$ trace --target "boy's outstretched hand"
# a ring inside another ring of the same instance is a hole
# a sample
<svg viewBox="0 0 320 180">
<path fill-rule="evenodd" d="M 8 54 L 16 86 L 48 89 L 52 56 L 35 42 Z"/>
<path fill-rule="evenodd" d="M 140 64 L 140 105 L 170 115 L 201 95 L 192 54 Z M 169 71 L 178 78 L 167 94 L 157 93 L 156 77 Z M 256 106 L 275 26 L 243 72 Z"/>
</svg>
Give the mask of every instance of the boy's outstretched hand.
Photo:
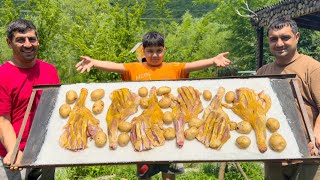
<svg viewBox="0 0 320 180">
<path fill-rule="evenodd" d="M 93 63 L 93 59 L 89 58 L 91 57 L 85 56 L 80 56 L 80 57 L 82 60 L 78 63 L 77 63 L 75 67 L 78 69 L 76 70 L 81 72 L 79 73 L 82 73 L 86 71 L 89 72 L 94 65 Z"/>
<path fill-rule="evenodd" d="M 229 52 L 223 52 L 225 53 L 221 53 L 217 55 L 217 56 L 213 58 L 213 63 L 216 65 L 214 66 L 223 67 L 230 65 L 231 63 L 231 61 L 225 57 L 228 56 Z"/>
</svg>

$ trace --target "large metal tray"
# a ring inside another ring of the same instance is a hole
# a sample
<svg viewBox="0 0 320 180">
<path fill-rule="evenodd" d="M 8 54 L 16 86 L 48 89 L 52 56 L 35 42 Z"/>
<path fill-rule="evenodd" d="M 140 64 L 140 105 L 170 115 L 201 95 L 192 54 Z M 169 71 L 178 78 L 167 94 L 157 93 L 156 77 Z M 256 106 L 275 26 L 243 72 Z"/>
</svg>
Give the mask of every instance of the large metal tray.
<svg viewBox="0 0 320 180">
<path fill-rule="evenodd" d="M 106 150 L 108 157 L 100 156 L 101 149 L 92 153 L 104 160 L 97 160 L 86 153 L 86 157 L 82 157 L 82 152 L 71 152 L 75 159 L 81 158 L 83 161 L 74 161 L 67 158 L 65 161 L 61 160 L 56 163 L 53 159 L 61 159 L 61 156 L 70 156 L 69 151 L 65 154 L 46 154 L 47 160 L 38 162 L 37 159 L 42 150 L 51 143 L 57 144 L 56 148 L 60 148 L 57 141 L 48 143 L 46 140 L 48 131 L 62 131 L 62 129 L 48 129 L 50 121 L 53 121 L 52 117 L 56 112 L 53 110 L 60 105 L 56 103 L 62 95 L 58 95 L 61 86 L 47 86 L 37 87 L 43 90 L 30 133 L 24 152 L 20 167 L 64 166 L 94 165 L 109 164 L 121 164 L 147 162 L 155 162 L 159 163 L 172 162 L 203 162 L 236 161 L 284 161 L 305 160 L 314 159 L 310 155 L 307 146 L 308 142 L 312 139 L 313 135 L 309 124 L 305 122 L 305 117 L 300 118 L 304 111 L 303 107 L 297 107 L 299 94 L 297 94 L 294 84 L 292 82 L 293 75 L 288 75 L 284 76 L 268 76 L 272 89 L 278 100 L 297 144 L 294 148 L 299 152 L 299 156 L 292 157 L 284 155 L 275 155 L 262 154 L 260 155 L 255 152 L 247 152 L 244 150 L 234 153 L 220 153 L 219 151 L 206 148 L 209 150 L 203 150 L 192 145 L 181 148 L 193 148 L 192 150 L 184 151 L 173 146 L 176 142 L 171 142 L 170 148 L 163 147 L 159 150 L 153 150 L 142 152 L 135 152 L 132 150 L 126 151 L 120 148 L 114 151 Z M 168 81 L 123 82 L 119 82 L 111 84 L 113 89 L 117 89 L 118 87 L 127 85 L 130 90 L 132 86 L 142 86 L 150 84 L 158 87 L 162 84 L 173 83 L 181 86 L 186 85 L 191 82 L 198 84 L 201 86 L 202 82 L 212 82 L 213 84 L 217 81 L 235 79 L 243 88 L 247 85 L 242 83 L 243 80 L 254 81 L 265 79 L 267 76 L 247 76 L 245 77 L 234 77 L 215 79 L 188 79 Z M 98 83 L 104 87 L 110 83 Z M 92 84 L 80 84 L 89 88 Z M 105 121 L 105 113 L 100 121 Z M 108 107 L 107 105 L 104 110 L 107 111 Z M 252 140 L 252 144 L 255 144 L 255 140 Z M 108 150 L 108 144 L 104 147 Z M 134 149 L 131 146 L 126 148 Z M 199 147 L 204 145 L 199 143 Z M 121 150 L 123 154 L 121 152 L 113 153 Z M 203 156 L 198 155 L 202 152 Z M 292 141 L 290 138 L 286 141 Z M 222 82 L 220 86 L 224 86 Z M 168 155 L 160 155 L 166 153 Z"/>
</svg>

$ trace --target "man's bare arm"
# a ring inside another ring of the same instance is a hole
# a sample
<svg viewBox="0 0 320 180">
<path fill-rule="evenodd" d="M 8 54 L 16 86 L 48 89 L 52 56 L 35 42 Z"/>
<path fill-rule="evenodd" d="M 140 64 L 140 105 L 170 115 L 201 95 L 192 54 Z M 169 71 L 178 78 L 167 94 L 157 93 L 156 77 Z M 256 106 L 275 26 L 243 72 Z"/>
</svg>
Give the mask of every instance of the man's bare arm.
<svg viewBox="0 0 320 180">
<path fill-rule="evenodd" d="M 16 136 L 15 132 L 11 123 L 11 117 L 8 115 L 3 115 L 1 116 L 0 117 L 0 140 L 7 152 L 7 153 L 3 160 L 3 164 L 7 165 L 11 165 L 11 156 L 13 152 L 16 142 Z M 20 164 L 20 162 L 22 158 L 22 152 L 20 151 L 18 151 L 17 158 L 15 164 Z M 9 168 L 12 170 L 18 170 L 18 168 L 14 167 Z"/>
</svg>

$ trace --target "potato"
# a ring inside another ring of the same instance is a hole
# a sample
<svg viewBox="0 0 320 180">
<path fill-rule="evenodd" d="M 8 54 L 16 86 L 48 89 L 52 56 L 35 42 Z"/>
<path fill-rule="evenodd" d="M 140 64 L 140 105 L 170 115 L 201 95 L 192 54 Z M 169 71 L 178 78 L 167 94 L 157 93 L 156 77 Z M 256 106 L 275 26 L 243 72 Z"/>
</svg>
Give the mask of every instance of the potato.
<svg viewBox="0 0 320 180">
<path fill-rule="evenodd" d="M 157 89 L 157 95 L 159 96 L 170 93 L 171 92 L 171 88 L 167 86 L 163 86 Z"/>
<path fill-rule="evenodd" d="M 163 97 L 159 102 L 159 106 L 164 109 L 171 107 L 172 102 L 171 98 L 167 97 Z"/>
<path fill-rule="evenodd" d="M 122 132 L 130 132 L 132 128 L 132 124 L 129 122 L 125 121 L 121 121 L 118 126 L 118 129 Z"/>
<path fill-rule="evenodd" d="M 226 103 L 230 103 L 234 101 L 235 97 L 235 93 L 232 91 L 228 91 L 225 95 L 225 99 Z"/>
<path fill-rule="evenodd" d="M 148 89 L 145 87 L 140 87 L 138 91 L 139 96 L 142 97 L 146 97 L 148 94 Z"/>
<path fill-rule="evenodd" d="M 90 95 L 91 99 L 91 100 L 95 101 L 103 98 L 105 94 L 105 93 L 104 89 L 97 89 L 93 91 L 92 91 Z"/>
<path fill-rule="evenodd" d="M 249 137 L 245 136 L 239 136 L 236 140 L 236 145 L 241 149 L 246 149 L 251 143 L 251 141 Z"/>
<path fill-rule="evenodd" d="M 266 125 L 270 132 L 274 132 L 278 130 L 280 128 L 280 124 L 278 120 L 274 118 L 268 118 L 266 124 Z"/>
<path fill-rule="evenodd" d="M 199 130 L 195 127 L 190 127 L 192 128 L 187 129 L 184 133 L 186 139 L 191 140 L 195 139 L 195 138 L 198 134 Z"/>
<path fill-rule="evenodd" d="M 76 92 L 77 91 L 72 90 L 68 90 L 70 91 L 67 91 L 66 96 L 66 103 L 71 104 L 75 102 L 77 100 L 78 96 Z"/>
<path fill-rule="evenodd" d="M 188 125 L 190 128 L 193 127 L 199 128 L 202 124 L 203 122 L 201 119 L 197 118 L 192 118 L 188 123 Z"/>
<path fill-rule="evenodd" d="M 107 140 L 107 136 L 103 131 L 99 131 L 99 133 L 98 131 L 94 137 L 95 145 L 98 147 L 102 147 L 106 144 Z"/>
<path fill-rule="evenodd" d="M 163 122 L 168 125 L 172 123 L 173 121 L 172 113 L 168 111 L 166 112 L 164 112 L 163 117 Z"/>
<path fill-rule="evenodd" d="M 71 111 L 71 108 L 69 104 L 64 104 L 60 106 L 59 111 L 60 116 L 64 118 L 68 117 Z"/>
<path fill-rule="evenodd" d="M 176 133 L 174 128 L 170 127 L 165 129 L 164 130 L 164 136 L 166 140 L 171 140 L 175 138 Z"/>
<path fill-rule="evenodd" d="M 274 151 L 279 152 L 283 151 L 286 147 L 287 144 L 285 139 L 278 133 L 276 132 L 277 133 L 273 133 L 269 139 L 269 145 Z"/>
<path fill-rule="evenodd" d="M 249 134 L 251 132 L 252 128 L 251 124 L 249 122 L 245 121 L 241 121 L 241 122 L 237 124 L 236 129 L 237 132 L 243 134 Z"/>
<path fill-rule="evenodd" d="M 203 96 L 204 100 L 209 101 L 210 101 L 212 97 L 212 93 L 208 90 L 204 90 L 203 92 Z"/>
<path fill-rule="evenodd" d="M 129 142 L 130 138 L 128 134 L 129 133 L 121 133 L 118 137 L 118 142 L 119 146 L 123 147 L 127 145 Z"/>
<path fill-rule="evenodd" d="M 101 100 L 97 100 L 99 101 L 95 101 L 92 108 L 92 112 L 95 114 L 99 114 L 103 111 L 104 107 L 104 102 Z"/>
<path fill-rule="evenodd" d="M 230 121 L 230 129 L 231 131 L 236 129 L 237 125 L 237 123 L 233 121 Z"/>
<path fill-rule="evenodd" d="M 140 99 L 140 106 L 143 110 L 144 109 L 148 108 L 148 104 L 149 98 L 145 97 L 144 97 Z"/>
</svg>

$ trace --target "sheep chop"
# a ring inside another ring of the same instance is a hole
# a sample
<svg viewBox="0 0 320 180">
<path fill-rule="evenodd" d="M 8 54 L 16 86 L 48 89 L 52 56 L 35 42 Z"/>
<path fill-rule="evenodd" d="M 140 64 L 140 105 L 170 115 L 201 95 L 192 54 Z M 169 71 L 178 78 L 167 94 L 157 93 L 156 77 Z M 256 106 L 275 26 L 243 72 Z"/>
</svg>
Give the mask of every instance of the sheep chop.
<svg viewBox="0 0 320 180">
<path fill-rule="evenodd" d="M 219 87 L 217 94 L 214 96 L 209 106 L 204 110 L 203 119 L 204 120 L 202 124 L 199 128 L 199 132 L 196 138 L 207 147 L 210 147 L 214 149 L 220 149 L 225 142 L 230 138 L 230 121 L 228 116 L 222 109 L 222 107 L 221 102 L 225 92 L 225 90 L 223 87 Z"/>
<path fill-rule="evenodd" d="M 99 120 L 96 119 L 92 114 L 90 110 L 85 107 L 85 100 L 87 96 L 88 92 L 88 90 L 84 88 L 82 88 L 80 94 L 80 96 L 70 113 L 70 116 L 67 123 L 64 127 L 64 131 L 59 140 L 60 144 L 60 146 L 73 151 L 82 150 L 86 148 L 87 148 L 87 139 L 88 137 L 93 138 L 98 132 L 103 130 L 99 127 Z"/>
<path fill-rule="evenodd" d="M 266 138 L 266 114 L 270 108 L 272 103 L 271 98 L 262 91 L 258 94 L 255 93 L 254 90 L 247 88 L 240 88 L 236 90 L 236 97 L 233 104 L 232 108 L 233 112 L 243 119 L 244 120 L 249 122 L 253 128 L 255 132 L 258 148 L 261 153 L 263 153 L 268 150 L 267 149 Z"/>
<path fill-rule="evenodd" d="M 197 117 L 199 113 L 203 112 L 203 107 L 200 98 L 200 92 L 192 87 L 191 86 L 185 87 L 187 86 L 183 86 L 179 88 L 178 89 L 178 97 L 174 99 L 173 98 L 172 112 L 174 121 L 174 125 L 176 132 L 176 140 L 178 147 L 182 147 L 184 143 L 184 127 L 185 123 L 188 123 L 192 118 Z"/>
<path fill-rule="evenodd" d="M 129 116 L 137 112 L 138 110 L 139 100 L 140 100 L 137 94 L 130 92 L 130 90 L 126 88 L 120 88 L 122 89 L 115 90 L 111 93 L 110 97 L 112 101 L 112 102 L 108 110 L 106 118 L 108 126 L 109 147 L 113 150 L 117 148 L 118 128 L 118 126 L 121 121 L 125 121 Z"/>
<path fill-rule="evenodd" d="M 163 133 L 163 113 L 158 103 L 158 99 L 156 93 L 156 89 L 157 88 L 153 87 L 150 90 L 150 95 L 148 101 L 148 108 L 143 111 L 142 114 L 137 117 L 134 118 L 132 122 L 133 126 L 131 131 L 130 138 L 134 148 L 137 151 L 143 151 L 151 149 L 154 147 L 161 146 L 165 143 L 165 139 Z"/>
</svg>

